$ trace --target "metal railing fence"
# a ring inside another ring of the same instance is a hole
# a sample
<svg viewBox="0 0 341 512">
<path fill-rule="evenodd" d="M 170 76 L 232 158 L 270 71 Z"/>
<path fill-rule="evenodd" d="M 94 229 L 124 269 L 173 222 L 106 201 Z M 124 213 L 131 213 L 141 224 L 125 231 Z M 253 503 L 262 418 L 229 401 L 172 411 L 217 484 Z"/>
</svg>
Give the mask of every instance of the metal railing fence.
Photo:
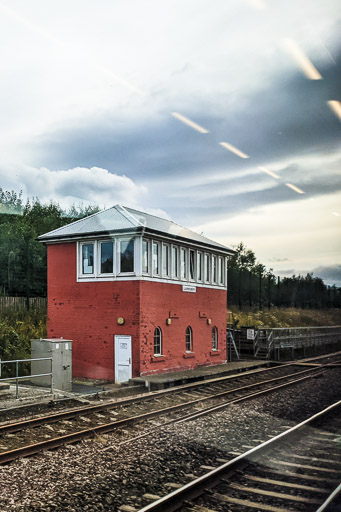
<svg viewBox="0 0 341 512">
<path fill-rule="evenodd" d="M 53 378 L 52 367 L 53 363 L 52 358 L 42 358 L 24 359 L 4 361 L 0 360 L 0 377 L 2 374 L 2 365 L 9 364 L 15 364 L 15 376 L 13 377 L 0 378 L 0 382 L 15 381 L 16 385 L 16 398 L 20 397 L 19 396 L 19 380 L 26 380 L 38 377 L 50 376 L 51 380 L 51 395 L 53 392 Z M 35 361 L 44 361 L 48 359 L 51 363 L 51 372 L 46 373 L 25 375 L 19 376 L 19 363 L 25 363 Z"/>
<path fill-rule="evenodd" d="M 302 352 L 304 357 L 306 352 L 321 350 L 325 347 L 334 345 L 341 344 L 341 326 L 300 327 L 284 328 L 255 327 L 243 326 L 238 329 L 227 328 L 227 341 L 232 334 L 238 353 L 238 357 L 253 357 L 259 359 L 275 359 L 280 360 L 281 352 L 288 358 L 288 350 L 292 352 L 292 358 L 294 358 L 295 350 Z M 231 357 L 235 354 L 230 348 L 229 353 Z"/>
<path fill-rule="evenodd" d="M 286 349 L 290 349 L 293 351 L 296 349 L 303 349 L 307 348 L 333 344 L 341 342 L 341 326 L 325 326 L 321 327 L 307 327 L 285 328 L 261 328 L 262 335 L 258 337 L 258 347 L 262 347 L 267 353 L 267 358 L 274 356 L 279 359 L 281 350 Z"/>
</svg>

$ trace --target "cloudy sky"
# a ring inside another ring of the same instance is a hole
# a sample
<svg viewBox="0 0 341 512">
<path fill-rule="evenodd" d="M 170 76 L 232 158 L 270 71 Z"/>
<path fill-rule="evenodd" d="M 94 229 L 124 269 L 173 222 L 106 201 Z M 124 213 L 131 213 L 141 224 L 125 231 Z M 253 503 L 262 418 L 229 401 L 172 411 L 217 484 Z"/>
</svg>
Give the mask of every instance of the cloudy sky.
<svg viewBox="0 0 341 512">
<path fill-rule="evenodd" d="M 81 203 L 109 207 L 117 203 L 158 213 L 231 247 L 244 241 L 262 262 L 282 275 L 310 271 L 341 287 L 341 144 L 341 43 L 340 39 L 341 13 L 339 0 L 139 0 L 29 0 L 0 1 L 1 92 L 0 113 L 0 186 L 6 189 L 23 190 L 24 196 L 38 196 L 42 201 L 56 200 L 64 206 Z"/>
</svg>

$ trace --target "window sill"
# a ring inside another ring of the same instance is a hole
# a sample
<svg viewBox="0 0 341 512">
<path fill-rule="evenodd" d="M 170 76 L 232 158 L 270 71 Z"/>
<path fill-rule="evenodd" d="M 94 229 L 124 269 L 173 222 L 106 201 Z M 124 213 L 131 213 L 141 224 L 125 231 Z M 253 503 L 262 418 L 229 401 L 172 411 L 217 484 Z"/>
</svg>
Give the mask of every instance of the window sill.
<svg viewBox="0 0 341 512">
<path fill-rule="evenodd" d="M 166 360 L 165 356 L 161 355 L 157 356 L 159 355 L 153 355 L 151 358 L 151 363 L 156 363 L 161 362 Z"/>
<path fill-rule="evenodd" d="M 220 355 L 221 354 L 221 350 L 211 350 L 210 353 L 211 357 L 212 356 Z"/>
<path fill-rule="evenodd" d="M 188 358 L 193 358 L 195 357 L 195 353 L 193 352 L 186 352 L 183 354 L 183 358 L 187 359 Z"/>
</svg>

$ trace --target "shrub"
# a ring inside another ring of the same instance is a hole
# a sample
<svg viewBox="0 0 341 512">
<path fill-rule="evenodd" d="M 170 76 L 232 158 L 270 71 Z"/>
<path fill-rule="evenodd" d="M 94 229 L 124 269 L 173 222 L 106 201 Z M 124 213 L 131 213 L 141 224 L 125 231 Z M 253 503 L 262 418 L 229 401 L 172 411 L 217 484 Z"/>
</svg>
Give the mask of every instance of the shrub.
<svg viewBox="0 0 341 512">
<path fill-rule="evenodd" d="M 41 338 L 46 336 L 46 314 L 41 311 L 38 315 L 37 311 L 30 311 L 20 312 L 12 310 L 8 310 L 0 315 L 0 356 L 1 360 L 5 360 L 26 359 L 31 357 L 31 339 Z M 15 365 L 7 365 L 2 366 L 2 378 L 15 375 Z M 29 365 L 24 364 L 20 366 L 20 375 L 29 373 Z"/>
<path fill-rule="evenodd" d="M 238 326 L 252 326 L 276 328 L 277 327 L 298 327 L 321 326 L 328 326 L 341 325 L 341 309 L 312 310 L 289 308 L 273 308 L 270 310 L 253 311 L 247 310 L 239 311 L 233 308 L 228 316 L 228 323 L 231 323 L 232 314 L 234 321 L 238 320 Z"/>
</svg>

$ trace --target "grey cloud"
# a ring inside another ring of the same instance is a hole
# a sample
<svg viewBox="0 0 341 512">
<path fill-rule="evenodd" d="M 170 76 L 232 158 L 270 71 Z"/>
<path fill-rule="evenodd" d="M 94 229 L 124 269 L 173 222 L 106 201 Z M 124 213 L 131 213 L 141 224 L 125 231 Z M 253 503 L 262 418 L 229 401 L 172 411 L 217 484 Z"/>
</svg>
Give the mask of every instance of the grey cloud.
<svg viewBox="0 0 341 512">
<path fill-rule="evenodd" d="M 341 264 L 337 265 L 331 266 L 321 266 L 314 269 L 313 270 L 313 274 L 316 276 L 320 277 L 327 283 L 333 285 L 331 284 L 336 284 L 337 286 L 341 286 Z"/>
<path fill-rule="evenodd" d="M 273 258 L 268 260 L 270 261 L 268 262 L 282 262 L 289 261 L 288 258 Z"/>
<path fill-rule="evenodd" d="M 317 82 L 307 80 L 300 71 L 284 78 L 279 75 L 257 93 L 241 98 L 242 107 L 237 100 L 232 106 L 227 96 L 214 96 L 208 101 L 201 101 L 189 98 L 187 110 L 181 112 L 210 130 L 210 134 L 200 134 L 175 119 L 169 114 L 180 105 L 164 105 L 161 113 L 141 119 L 126 119 L 114 111 L 100 114 L 94 119 L 87 119 L 68 128 L 45 135 L 35 141 L 35 166 L 43 165 L 55 169 L 99 166 L 129 177 L 139 183 L 146 183 L 158 191 L 153 200 L 153 206 L 160 206 L 172 215 L 187 217 L 197 215 L 198 220 L 212 218 L 218 214 L 233 215 L 242 210 L 260 205 L 290 200 L 296 195 L 284 185 L 285 181 L 292 181 L 308 194 L 331 193 L 340 188 L 340 179 L 325 166 L 320 169 L 316 166 L 305 167 L 296 163 L 297 158 L 312 158 L 313 154 L 328 155 L 338 148 L 340 131 L 339 122 L 325 104 L 328 99 L 338 97 L 338 86 L 340 67 L 331 63 L 321 70 L 324 79 Z M 229 178 L 230 174 L 243 173 L 246 165 L 265 165 L 270 161 L 282 160 L 293 162 L 279 171 L 281 182 L 272 182 L 268 176 L 260 174 Z M 205 177 L 221 170 L 225 171 L 227 180 L 206 185 L 190 186 L 193 178 L 199 176 Z M 242 160 L 217 144 L 225 140 L 235 145 L 251 156 L 250 160 Z M 224 187 L 250 185 L 263 183 L 262 189 L 249 192 L 238 191 L 231 195 L 224 194 Z M 170 197 L 179 177 L 187 183 L 181 198 Z M 205 191 L 219 197 L 203 198 Z M 170 176 L 173 180 L 172 188 L 168 186 Z M 154 112 L 151 98 L 150 111 Z"/>
<path fill-rule="evenodd" d="M 327 70 L 324 80 L 317 82 L 308 81 L 298 73 L 285 82 L 278 78 L 268 87 L 244 101 L 242 109 L 224 107 L 224 98 L 217 98 L 215 103 L 189 104 L 185 114 L 209 129 L 211 134 L 203 136 L 169 116 L 174 107 L 169 105 L 169 111 L 164 110 L 164 116 L 156 121 L 152 119 L 133 123 L 115 118 L 115 113 L 108 113 L 107 119 L 87 120 L 84 127 L 76 126 L 61 133 L 53 133 L 38 142 L 39 149 L 50 167 L 78 165 L 97 165 L 122 169 L 134 178 L 138 176 L 152 176 L 172 169 L 175 175 L 185 172 L 200 172 L 223 165 L 227 170 L 243 168 L 245 163 L 216 144 L 223 139 L 231 142 L 251 156 L 256 165 L 271 159 L 292 156 L 336 146 L 340 131 L 338 122 L 328 108 L 325 102 L 336 94 L 338 76 L 335 69 Z"/>
<path fill-rule="evenodd" d="M 292 268 L 290 269 L 286 269 L 278 271 L 278 274 L 282 276 L 289 277 L 295 274 L 296 270 Z"/>
</svg>

